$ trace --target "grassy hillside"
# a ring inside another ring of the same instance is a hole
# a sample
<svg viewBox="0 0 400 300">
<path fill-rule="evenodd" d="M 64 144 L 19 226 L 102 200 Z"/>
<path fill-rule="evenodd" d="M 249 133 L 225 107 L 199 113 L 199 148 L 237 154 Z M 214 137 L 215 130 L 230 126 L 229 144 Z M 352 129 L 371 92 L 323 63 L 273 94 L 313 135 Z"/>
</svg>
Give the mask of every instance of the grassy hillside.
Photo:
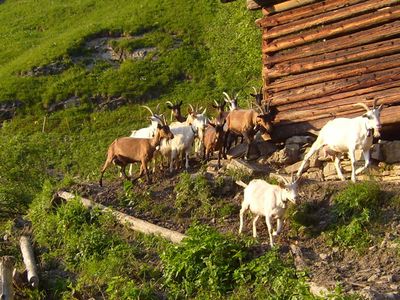
<svg viewBox="0 0 400 300">
<path fill-rule="evenodd" d="M 241 2 L 223 5 L 218 1 L 112 1 L 6 1 L 0 5 L 0 36 L 3 41 L 0 46 L 0 104 L 17 100 L 24 103 L 13 120 L 4 122 L 0 136 L 0 174 L 0 202 L 7 208 L 0 212 L 4 215 L 18 212 L 28 204 L 41 187 L 45 179 L 56 182 L 65 177 L 72 176 L 85 180 L 94 180 L 103 161 L 107 145 L 117 136 L 126 135 L 133 129 L 146 125 L 146 114 L 136 103 L 146 103 L 154 107 L 156 103 L 180 99 L 187 103 L 210 103 L 215 99 L 220 99 L 223 91 L 241 91 L 243 102 L 252 85 L 259 86 L 261 62 L 259 47 L 259 33 L 253 22 L 258 13 L 249 13 Z M 117 65 L 106 60 L 93 58 L 93 53 L 86 48 L 87 43 L 98 37 L 109 37 L 116 48 L 128 50 L 150 46 L 157 49 L 142 60 L 126 60 Z M 99 110 L 93 99 L 113 99 L 122 96 L 127 104 L 115 110 Z M 48 113 L 49 107 L 73 97 L 81 104 L 58 112 Z M 52 70 L 50 74 L 34 71 L 39 69 Z M 62 67 L 54 71 L 51 67 L 55 63 Z M 46 123 L 42 133 L 45 115 Z"/>
</svg>

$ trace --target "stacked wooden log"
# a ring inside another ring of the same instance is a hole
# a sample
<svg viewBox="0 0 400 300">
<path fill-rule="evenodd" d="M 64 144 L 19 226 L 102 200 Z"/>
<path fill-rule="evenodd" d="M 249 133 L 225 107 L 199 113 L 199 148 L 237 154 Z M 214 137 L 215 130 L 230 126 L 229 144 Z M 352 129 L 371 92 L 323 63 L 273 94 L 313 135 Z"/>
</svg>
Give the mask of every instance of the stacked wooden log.
<svg viewBox="0 0 400 300">
<path fill-rule="evenodd" d="M 309 0 L 291 0 L 263 9 L 264 16 L 256 22 L 263 30 L 262 38 L 264 99 L 271 102 L 277 109 L 273 139 L 284 139 L 291 136 L 317 131 L 329 120 L 339 116 L 352 117 L 362 114 L 363 110 L 353 105 L 358 102 L 364 102 L 371 105 L 375 99 L 387 106 L 382 113 L 383 134 L 385 135 L 385 129 L 400 124 L 400 0 L 327 0 L 323 1 Z"/>
</svg>

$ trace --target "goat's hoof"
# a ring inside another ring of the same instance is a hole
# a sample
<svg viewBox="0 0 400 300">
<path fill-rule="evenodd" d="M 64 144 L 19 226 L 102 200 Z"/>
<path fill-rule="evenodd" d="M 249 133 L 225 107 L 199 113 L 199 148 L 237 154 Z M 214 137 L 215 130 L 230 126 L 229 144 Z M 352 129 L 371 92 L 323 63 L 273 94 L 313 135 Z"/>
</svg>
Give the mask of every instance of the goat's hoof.
<svg viewBox="0 0 400 300">
<path fill-rule="evenodd" d="M 272 234 L 273 236 L 277 236 L 279 233 L 276 231 L 275 230 Z"/>
</svg>

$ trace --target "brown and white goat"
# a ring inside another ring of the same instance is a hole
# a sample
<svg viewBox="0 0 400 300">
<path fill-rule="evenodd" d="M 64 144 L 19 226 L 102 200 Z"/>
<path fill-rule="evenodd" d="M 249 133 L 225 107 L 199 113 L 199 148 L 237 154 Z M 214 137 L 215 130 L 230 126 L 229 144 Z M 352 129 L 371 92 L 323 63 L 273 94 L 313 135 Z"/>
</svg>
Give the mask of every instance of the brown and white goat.
<svg viewBox="0 0 400 300">
<path fill-rule="evenodd" d="M 101 172 L 101 176 L 99 182 L 100 186 L 102 186 L 102 180 L 105 170 L 113 163 L 119 165 L 121 168 L 122 173 L 127 180 L 130 180 L 126 174 L 126 166 L 132 163 L 139 162 L 141 163 L 139 176 L 132 181 L 139 179 L 144 173 L 149 184 L 151 181 L 148 173 L 147 166 L 148 162 L 153 158 L 153 155 L 162 138 L 169 139 L 173 139 L 173 135 L 170 130 L 168 125 L 165 123 L 165 117 L 162 121 L 162 125 L 158 124 L 154 137 L 150 139 L 146 138 L 142 138 L 122 137 L 115 140 L 112 143 L 109 147 L 107 153 L 107 158 Z"/>
<path fill-rule="evenodd" d="M 213 123 L 209 123 L 207 128 L 206 129 L 204 137 L 204 156 L 207 161 L 209 160 L 210 155 L 212 155 L 214 151 L 218 151 L 218 167 L 220 168 L 221 166 L 220 161 L 222 154 L 223 150 L 224 138 L 224 133 L 225 135 L 224 129 L 225 121 L 221 124 L 216 120 L 215 124 Z"/>
<path fill-rule="evenodd" d="M 256 133 L 260 129 L 268 133 L 272 131 L 272 123 L 274 115 L 269 112 L 265 112 L 259 107 L 262 112 L 263 113 L 259 113 L 253 109 L 241 109 L 235 110 L 230 112 L 226 119 L 226 128 L 227 128 L 225 137 L 224 154 L 229 150 L 230 146 L 228 142 L 230 133 L 243 136 L 247 145 L 245 156 L 246 161 L 247 160 L 250 147 Z"/>
</svg>

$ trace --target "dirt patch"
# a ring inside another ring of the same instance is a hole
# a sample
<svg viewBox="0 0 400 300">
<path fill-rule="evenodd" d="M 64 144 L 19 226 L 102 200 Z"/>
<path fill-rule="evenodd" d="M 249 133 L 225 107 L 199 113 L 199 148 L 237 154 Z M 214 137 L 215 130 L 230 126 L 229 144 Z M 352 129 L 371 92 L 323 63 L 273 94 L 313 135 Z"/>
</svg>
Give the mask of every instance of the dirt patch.
<svg viewBox="0 0 400 300">
<path fill-rule="evenodd" d="M 400 219 L 398 212 L 390 207 L 383 206 L 379 223 L 373 233 L 377 239 L 366 252 L 361 254 L 351 250 L 345 250 L 327 245 L 323 232 L 328 227 L 332 196 L 346 186 L 347 182 L 314 182 L 308 181 L 303 183 L 300 190 L 301 202 L 307 202 L 313 212 L 308 216 L 312 219 L 307 231 L 300 231 L 293 235 L 293 225 L 289 221 L 285 221 L 283 233 L 275 240 L 283 252 L 294 252 L 289 249 L 297 248 L 298 254 L 293 254 L 297 267 L 308 271 L 312 282 L 318 285 L 333 290 L 338 283 L 347 292 L 358 292 L 366 297 L 373 298 L 377 295 L 388 294 L 398 298 L 400 290 L 400 255 L 399 251 Z M 104 188 L 92 183 L 74 185 L 72 190 L 83 196 L 126 213 L 172 230 L 184 233 L 193 221 L 192 215 L 179 215 L 175 207 L 175 197 L 174 189 L 179 179 L 178 174 L 159 173 L 150 186 L 143 181 L 133 185 L 132 192 L 141 195 L 146 192 L 145 200 L 147 209 L 136 209 L 141 205 L 131 205 L 123 200 L 125 192 L 122 179 L 106 182 Z M 236 234 L 238 229 L 240 204 L 242 200 L 242 188 L 234 186 L 227 192 L 218 196 L 220 203 L 230 204 L 233 209 L 222 217 L 218 215 L 204 215 L 198 220 L 202 223 L 215 227 L 221 232 Z M 400 183 L 380 183 L 380 187 L 385 200 L 400 193 Z M 258 226 L 259 240 L 263 251 L 268 251 L 268 234 L 264 222 L 259 222 Z M 251 216 L 246 214 L 244 234 L 251 236 Z M 196 164 L 189 172 L 193 174 L 199 170 L 200 164 Z M 210 176 L 210 183 L 215 183 L 216 179 Z"/>
</svg>

